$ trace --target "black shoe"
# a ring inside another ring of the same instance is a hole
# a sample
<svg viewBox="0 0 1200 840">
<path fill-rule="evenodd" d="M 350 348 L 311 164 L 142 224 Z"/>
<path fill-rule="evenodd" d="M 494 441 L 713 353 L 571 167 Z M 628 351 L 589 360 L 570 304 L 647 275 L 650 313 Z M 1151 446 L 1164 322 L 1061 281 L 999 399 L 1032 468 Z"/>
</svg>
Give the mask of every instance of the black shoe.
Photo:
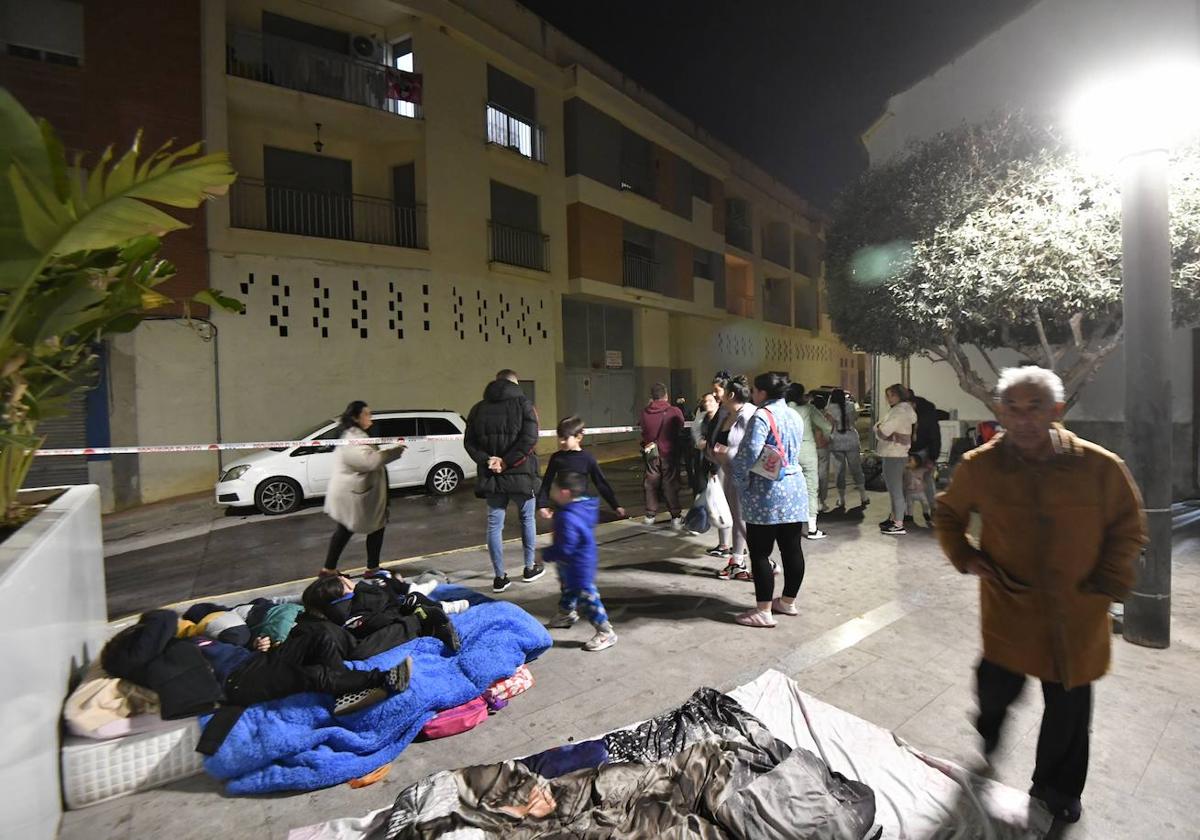
<svg viewBox="0 0 1200 840">
<path fill-rule="evenodd" d="M 448 617 L 443 614 L 434 619 L 435 623 L 431 635 L 444 643 L 451 653 L 457 653 L 461 648 L 461 641 L 456 629 Z"/>
<path fill-rule="evenodd" d="M 905 524 L 915 523 L 915 518 L 911 515 L 906 515 L 903 520 Z"/>
<path fill-rule="evenodd" d="M 890 516 L 884 520 L 879 523 L 879 526 L 881 530 L 891 525 L 893 521 Z"/>
<path fill-rule="evenodd" d="M 532 583 L 544 575 L 545 571 L 544 565 L 540 563 L 536 563 L 532 566 L 526 567 L 523 572 L 523 583 Z"/>
<path fill-rule="evenodd" d="M 406 657 L 402 662 L 390 669 L 385 674 L 385 682 L 388 689 L 395 693 L 403 692 L 408 686 L 411 680 L 412 668 L 413 665 L 411 657 Z"/>
<path fill-rule="evenodd" d="M 1053 790 L 1035 783 L 1029 790 L 1030 796 L 1043 802 L 1055 820 L 1067 823 L 1076 823 L 1081 818 L 1082 808 L 1080 799 L 1068 797 Z"/>
<path fill-rule="evenodd" d="M 887 525 L 881 526 L 881 533 L 889 535 L 902 535 L 906 534 L 906 530 L 902 525 L 898 525 L 888 521 Z"/>
<path fill-rule="evenodd" d="M 510 586 L 511 582 L 507 575 L 495 577 L 493 583 L 493 592 L 503 592 Z"/>
<path fill-rule="evenodd" d="M 929 514 L 924 514 L 923 517 L 926 527 L 933 527 L 933 523 L 932 519 Z"/>
</svg>

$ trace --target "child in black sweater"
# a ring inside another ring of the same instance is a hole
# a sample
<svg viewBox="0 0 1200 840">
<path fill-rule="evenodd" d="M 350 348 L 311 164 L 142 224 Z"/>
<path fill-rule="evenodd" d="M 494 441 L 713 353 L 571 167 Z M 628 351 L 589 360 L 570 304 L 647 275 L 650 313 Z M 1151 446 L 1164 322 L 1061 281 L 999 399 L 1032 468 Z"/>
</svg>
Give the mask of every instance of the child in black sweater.
<svg viewBox="0 0 1200 840">
<path fill-rule="evenodd" d="M 619 517 L 624 518 L 627 512 L 619 504 L 611 486 L 607 480 L 594 456 L 589 452 L 583 450 L 584 421 L 576 415 L 561 419 L 556 428 L 559 450 L 550 457 L 537 497 L 538 508 L 542 517 L 548 519 L 553 516 L 550 500 L 550 490 L 558 473 L 577 473 L 588 477 L 596 487 L 601 497 L 612 507 Z"/>
</svg>

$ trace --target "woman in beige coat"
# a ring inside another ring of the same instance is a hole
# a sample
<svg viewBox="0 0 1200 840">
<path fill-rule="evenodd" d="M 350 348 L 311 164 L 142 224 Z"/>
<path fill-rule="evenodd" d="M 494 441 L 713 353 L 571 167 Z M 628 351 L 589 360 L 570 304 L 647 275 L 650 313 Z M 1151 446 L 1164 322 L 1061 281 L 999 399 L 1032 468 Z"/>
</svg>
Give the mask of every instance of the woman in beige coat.
<svg viewBox="0 0 1200 840">
<path fill-rule="evenodd" d="M 324 510 L 338 525 L 331 539 L 322 575 L 336 575 L 338 561 L 353 533 L 367 533 L 368 577 L 378 572 L 384 532 L 388 514 L 388 482 L 386 465 L 400 457 L 407 447 L 404 443 L 382 449 L 372 444 L 352 444 L 335 447 L 335 463 L 325 498 Z M 340 418 L 343 439 L 367 439 L 372 420 L 370 409 L 364 401 L 352 401 Z"/>
</svg>

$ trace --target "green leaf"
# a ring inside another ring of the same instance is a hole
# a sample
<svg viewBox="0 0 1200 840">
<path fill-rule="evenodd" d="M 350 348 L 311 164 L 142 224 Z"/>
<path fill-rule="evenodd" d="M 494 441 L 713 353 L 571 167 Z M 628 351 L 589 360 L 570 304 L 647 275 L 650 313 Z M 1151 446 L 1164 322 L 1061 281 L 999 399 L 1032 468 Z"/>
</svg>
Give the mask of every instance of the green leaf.
<svg viewBox="0 0 1200 840">
<path fill-rule="evenodd" d="M 234 313 L 239 315 L 244 309 L 244 304 L 241 300 L 223 295 L 219 290 L 205 289 L 195 294 L 192 299 L 196 303 L 207 305 L 215 309 L 220 309 Z"/>
</svg>

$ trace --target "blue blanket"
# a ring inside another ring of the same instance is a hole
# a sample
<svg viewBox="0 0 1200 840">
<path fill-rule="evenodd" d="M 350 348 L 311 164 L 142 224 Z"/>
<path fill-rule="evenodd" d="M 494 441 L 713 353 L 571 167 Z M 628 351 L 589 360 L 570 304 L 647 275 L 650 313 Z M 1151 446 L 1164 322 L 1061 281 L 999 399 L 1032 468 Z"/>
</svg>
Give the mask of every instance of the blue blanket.
<svg viewBox="0 0 1200 840">
<path fill-rule="evenodd" d="M 389 668 L 411 655 L 413 659 L 413 678 L 408 690 L 353 714 L 333 717 L 333 696 L 316 693 L 299 694 L 247 708 L 216 754 L 204 760 L 205 771 L 225 782 L 230 794 L 252 794 L 288 790 L 311 790 L 338 784 L 371 772 L 399 755 L 437 711 L 460 705 L 480 695 L 492 682 L 510 676 L 522 664 L 546 651 L 553 644 L 546 630 L 531 614 L 507 602 L 484 602 L 452 618 L 463 644 L 457 655 L 449 655 L 440 641 L 423 637 L 364 661 L 346 663 L 354 668 Z M 442 586 L 433 595 L 445 600 L 467 596 L 467 590 Z"/>
</svg>

